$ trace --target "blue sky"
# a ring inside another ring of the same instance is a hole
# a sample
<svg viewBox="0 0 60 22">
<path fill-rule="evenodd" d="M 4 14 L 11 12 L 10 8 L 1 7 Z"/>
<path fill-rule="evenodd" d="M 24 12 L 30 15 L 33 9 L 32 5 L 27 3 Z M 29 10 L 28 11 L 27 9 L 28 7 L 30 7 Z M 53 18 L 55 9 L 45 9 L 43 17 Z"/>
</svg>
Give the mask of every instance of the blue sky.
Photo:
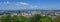
<svg viewBox="0 0 60 22">
<path fill-rule="evenodd" d="M 51 10 L 60 10 L 60 0 L 0 0 L 0 10 L 15 10 L 28 9 L 38 9 Z"/>
</svg>

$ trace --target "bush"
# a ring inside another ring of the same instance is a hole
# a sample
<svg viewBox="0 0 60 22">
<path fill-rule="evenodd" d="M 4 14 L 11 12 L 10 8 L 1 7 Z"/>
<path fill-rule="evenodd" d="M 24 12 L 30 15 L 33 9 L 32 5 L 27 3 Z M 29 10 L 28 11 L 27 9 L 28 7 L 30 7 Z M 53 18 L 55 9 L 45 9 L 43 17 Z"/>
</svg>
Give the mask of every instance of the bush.
<svg viewBox="0 0 60 22">
<path fill-rule="evenodd" d="M 36 14 L 33 16 L 28 18 L 21 16 L 15 16 L 11 17 L 10 15 L 6 16 L 1 16 L 0 18 L 0 22 L 51 22 L 52 19 L 50 17 L 46 16 L 40 16 L 40 14 Z M 56 21 L 56 20 L 55 19 L 55 21 Z"/>
<path fill-rule="evenodd" d="M 60 16 L 58 16 L 52 20 L 55 22 L 60 22 Z"/>
<path fill-rule="evenodd" d="M 40 18 L 41 18 L 40 14 L 36 14 L 31 18 L 31 22 L 39 22 Z"/>
</svg>

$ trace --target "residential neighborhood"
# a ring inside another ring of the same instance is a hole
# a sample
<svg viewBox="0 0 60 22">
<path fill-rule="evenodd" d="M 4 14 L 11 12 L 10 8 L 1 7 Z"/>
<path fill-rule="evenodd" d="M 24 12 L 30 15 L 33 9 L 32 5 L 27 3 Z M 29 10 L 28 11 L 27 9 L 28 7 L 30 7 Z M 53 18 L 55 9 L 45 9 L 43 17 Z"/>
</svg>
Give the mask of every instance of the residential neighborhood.
<svg viewBox="0 0 60 22">
<path fill-rule="evenodd" d="M 13 15 L 24 16 L 29 17 L 35 14 L 41 14 L 41 16 L 59 16 L 60 14 L 60 12 L 44 12 L 38 11 L 40 12 L 36 11 L 29 12 L 27 11 L 28 12 L 22 11 L 19 11 L 15 12 L 0 12 L 0 15 L 8 15 L 15 16 Z"/>
</svg>

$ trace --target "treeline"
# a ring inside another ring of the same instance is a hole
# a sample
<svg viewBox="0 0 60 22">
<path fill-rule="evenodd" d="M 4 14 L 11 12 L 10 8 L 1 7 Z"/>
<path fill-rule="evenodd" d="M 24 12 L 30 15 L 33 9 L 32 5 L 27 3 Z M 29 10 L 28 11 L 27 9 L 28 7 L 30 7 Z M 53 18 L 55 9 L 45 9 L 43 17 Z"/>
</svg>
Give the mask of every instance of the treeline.
<svg viewBox="0 0 60 22">
<path fill-rule="evenodd" d="M 60 22 L 60 16 L 57 16 L 57 17 L 53 19 L 47 16 L 40 16 L 40 14 L 36 14 L 33 16 L 28 18 L 21 16 L 15 16 L 11 17 L 10 15 L 5 16 L 1 16 L 0 18 L 0 22 Z"/>
</svg>

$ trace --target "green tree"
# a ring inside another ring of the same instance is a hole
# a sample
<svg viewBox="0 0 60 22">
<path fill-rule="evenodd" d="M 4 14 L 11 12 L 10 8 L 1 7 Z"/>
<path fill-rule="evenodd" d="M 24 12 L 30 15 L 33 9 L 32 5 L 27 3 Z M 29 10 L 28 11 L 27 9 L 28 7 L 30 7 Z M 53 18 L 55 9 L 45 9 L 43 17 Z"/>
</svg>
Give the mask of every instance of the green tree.
<svg viewBox="0 0 60 22">
<path fill-rule="evenodd" d="M 13 22 L 24 22 L 25 21 L 25 17 L 21 16 L 13 16 L 12 20 L 13 18 Z"/>
<path fill-rule="evenodd" d="M 55 22 L 60 22 L 60 16 L 58 16 L 52 20 Z"/>
<path fill-rule="evenodd" d="M 36 14 L 31 18 L 31 22 L 39 22 L 40 18 L 41 18 L 40 14 Z M 41 21 L 40 20 L 40 22 L 41 22 Z"/>
<path fill-rule="evenodd" d="M 9 16 L 3 16 L 0 18 L 1 22 L 13 22 L 11 20 L 11 16 L 7 15 Z"/>
<path fill-rule="evenodd" d="M 52 19 L 47 16 L 45 16 L 41 18 L 40 21 L 43 22 L 52 22 Z"/>
</svg>

